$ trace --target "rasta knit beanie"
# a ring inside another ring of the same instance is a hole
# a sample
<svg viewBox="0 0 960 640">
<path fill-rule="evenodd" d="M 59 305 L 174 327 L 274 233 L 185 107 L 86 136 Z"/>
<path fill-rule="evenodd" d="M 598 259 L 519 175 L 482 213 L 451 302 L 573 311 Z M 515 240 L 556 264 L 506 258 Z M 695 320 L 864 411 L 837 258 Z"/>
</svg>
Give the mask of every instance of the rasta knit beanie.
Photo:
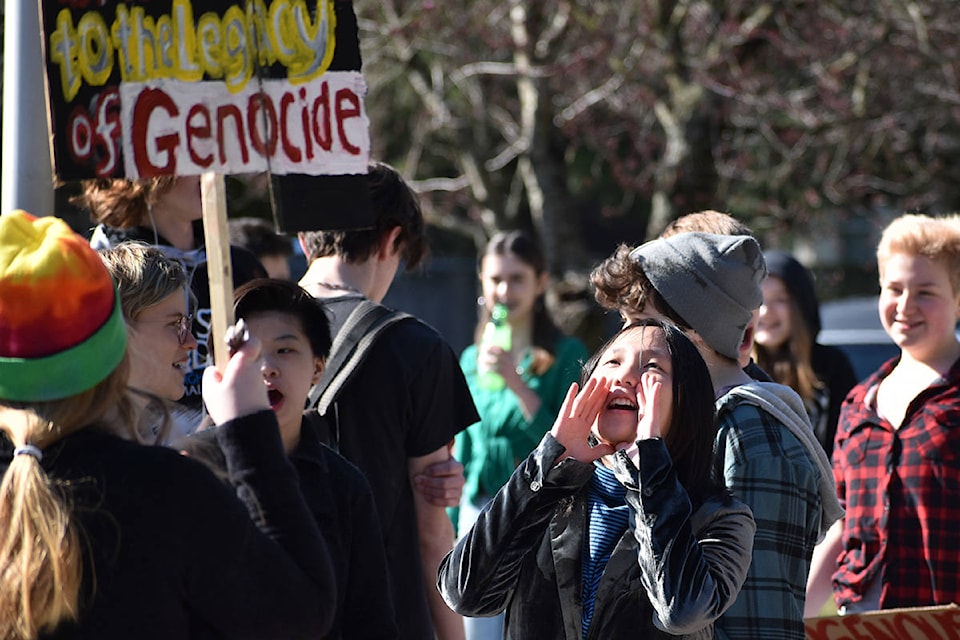
<svg viewBox="0 0 960 640">
<path fill-rule="evenodd" d="M 696 232 L 688 232 L 648 242 L 634 249 L 630 255 L 640 266 L 655 289 L 671 308 L 717 352 L 737 360 L 745 330 L 762 301 L 761 283 L 767 274 L 762 251 L 755 239 L 749 236 L 730 236 Z"/>
<path fill-rule="evenodd" d="M 114 284 L 97 253 L 62 220 L 52 217 L 36 218 L 22 210 L 0 215 L 0 399 L 9 401 L 36 402 L 66 398 L 91 389 L 106 378 L 121 362 L 126 350 L 126 330 Z"/>
</svg>

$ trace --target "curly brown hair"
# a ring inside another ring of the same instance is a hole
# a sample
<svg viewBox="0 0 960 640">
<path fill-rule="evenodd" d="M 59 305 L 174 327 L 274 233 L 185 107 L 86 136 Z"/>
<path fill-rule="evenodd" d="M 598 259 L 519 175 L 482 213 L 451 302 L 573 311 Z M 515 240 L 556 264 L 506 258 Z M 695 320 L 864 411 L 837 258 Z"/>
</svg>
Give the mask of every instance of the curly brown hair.
<svg viewBox="0 0 960 640">
<path fill-rule="evenodd" d="M 590 276 L 590 281 L 594 288 L 596 302 L 606 309 L 622 311 L 627 310 L 642 311 L 649 304 L 683 330 L 690 330 L 690 326 L 664 299 L 656 290 L 637 261 L 630 257 L 631 247 L 621 243 L 612 255 L 595 267 Z"/>
<path fill-rule="evenodd" d="M 160 176 L 144 180 L 131 180 L 123 178 L 100 178 L 82 181 L 83 189 L 81 194 L 70 199 L 71 203 L 89 210 L 92 221 L 116 228 L 129 228 L 143 225 L 147 219 L 150 205 L 154 203 L 175 184 L 176 176 Z"/>
</svg>

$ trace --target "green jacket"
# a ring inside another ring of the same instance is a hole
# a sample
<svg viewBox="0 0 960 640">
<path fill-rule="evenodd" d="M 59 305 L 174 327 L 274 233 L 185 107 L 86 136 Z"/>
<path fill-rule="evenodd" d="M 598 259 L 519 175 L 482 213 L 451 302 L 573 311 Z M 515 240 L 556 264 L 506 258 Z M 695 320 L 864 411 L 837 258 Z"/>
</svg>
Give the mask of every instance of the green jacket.
<svg viewBox="0 0 960 640">
<path fill-rule="evenodd" d="M 571 383 L 579 379 L 581 366 L 589 356 L 585 347 L 578 339 L 564 336 L 555 345 L 555 362 L 542 376 L 536 376 L 529 372 L 533 357 L 529 352 L 518 365 L 523 380 L 541 398 L 541 406 L 529 422 L 524 417 L 515 394 L 509 388 L 493 391 L 479 388 L 477 384 L 477 345 L 468 346 L 461 355 L 460 362 L 481 420 L 456 436 L 454 457 L 463 464 L 466 482 L 463 495 L 465 499 L 477 504 L 481 496 L 492 497 L 507 481 L 516 467 L 529 455 L 552 425 Z M 458 520 L 458 509 L 451 509 L 450 514 L 455 526 Z"/>
</svg>

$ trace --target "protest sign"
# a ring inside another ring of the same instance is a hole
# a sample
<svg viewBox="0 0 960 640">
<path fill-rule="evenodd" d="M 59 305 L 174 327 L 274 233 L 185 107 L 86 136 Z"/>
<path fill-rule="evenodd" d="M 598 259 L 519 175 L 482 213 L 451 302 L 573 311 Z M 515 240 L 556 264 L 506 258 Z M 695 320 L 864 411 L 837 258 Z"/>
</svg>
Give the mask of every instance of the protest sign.
<svg viewBox="0 0 960 640">
<path fill-rule="evenodd" d="M 338 0 L 158 0 L 130 3 L 107 0 L 41 0 L 41 14 L 54 173 L 61 180 L 122 177 L 136 179 L 158 176 L 270 172 L 280 193 L 302 190 L 310 196 L 288 204 L 281 197 L 279 219 L 282 230 L 369 227 L 371 214 L 365 178 L 370 152 L 369 124 L 364 105 L 365 85 L 362 77 L 356 19 L 351 1 Z M 297 176 L 294 188 L 285 188 L 284 176 Z"/>
<path fill-rule="evenodd" d="M 960 608 L 955 603 L 947 606 L 894 609 L 842 616 L 829 616 L 805 619 L 806 640 L 960 640 Z"/>
</svg>

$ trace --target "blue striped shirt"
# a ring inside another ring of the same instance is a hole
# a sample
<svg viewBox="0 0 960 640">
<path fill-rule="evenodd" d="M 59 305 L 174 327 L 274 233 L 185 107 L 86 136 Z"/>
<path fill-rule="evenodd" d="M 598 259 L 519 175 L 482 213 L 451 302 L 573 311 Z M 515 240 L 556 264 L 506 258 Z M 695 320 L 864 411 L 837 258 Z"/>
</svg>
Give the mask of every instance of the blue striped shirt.
<svg viewBox="0 0 960 640">
<path fill-rule="evenodd" d="M 598 586 L 612 551 L 622 537 L 628 526 L 629 508 L 625 501 L 626 489 L 616 478 L 614 473 L 597 462 L 590 482 L 587 496 L 588 526 L 584 541 L 582 572 L 582 636 L 586 638 L 594 611 L 594 604 Z"/>
</svg>

